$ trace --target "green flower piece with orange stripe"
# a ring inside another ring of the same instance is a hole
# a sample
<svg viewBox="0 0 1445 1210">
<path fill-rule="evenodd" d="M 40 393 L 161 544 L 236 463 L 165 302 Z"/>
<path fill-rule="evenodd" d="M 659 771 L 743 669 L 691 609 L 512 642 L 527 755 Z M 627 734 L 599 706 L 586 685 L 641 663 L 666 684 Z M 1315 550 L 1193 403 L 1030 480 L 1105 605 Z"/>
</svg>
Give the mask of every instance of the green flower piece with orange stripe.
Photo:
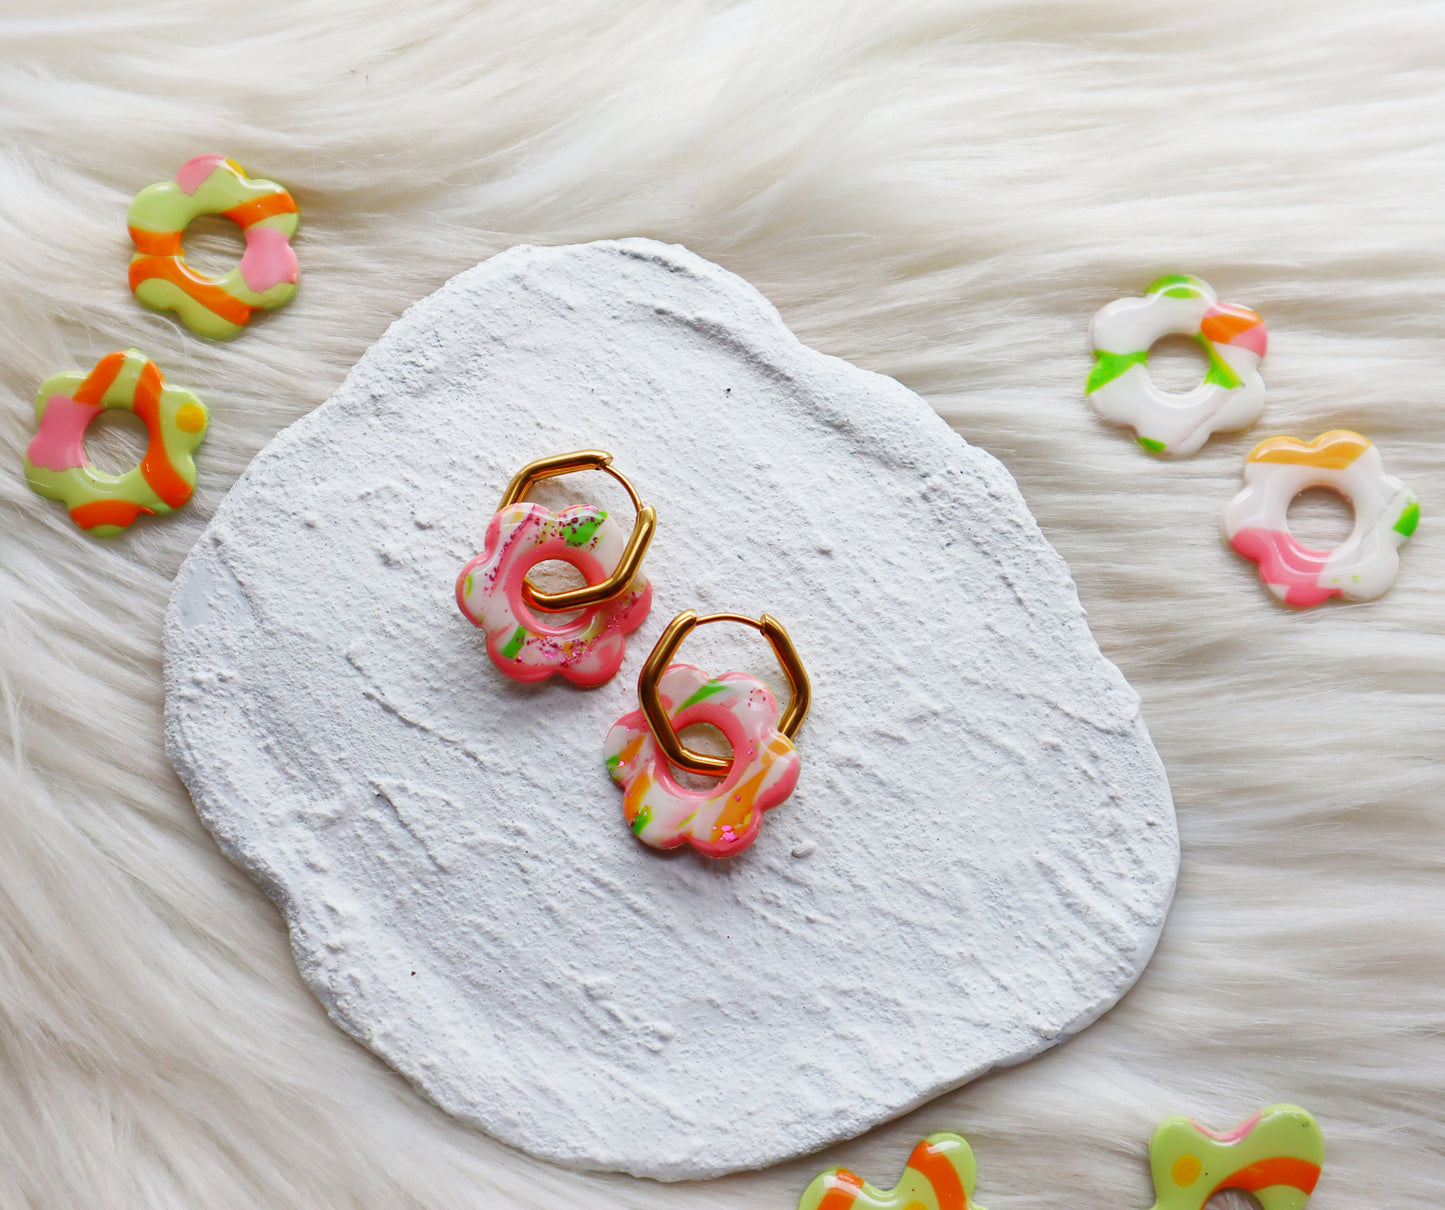
<svg viewBox="0 0 1445 1210">
<path fill-rule="evenodd" d="M 1298 1106 L 1283 1104 L 1267 1107 L 1227 1133 L 1217 1134 L 1184 1116 L 1169 1117 L 1156 1129 L 1149 1146 L 1151 1169 L 1156 1195 L 1155 1210 L 1201 1210 L 1214 1194 L 1230 1188 L 1252 1193 L 1264 1210 L 1302 1210 L 1318 1181 L 1324 1157 L 1323 1134 L 1312 1115 Z"/>
<path fill-rule="evenodd" d="M 835 1167 L 823 1172 L 806 1188 L 796 1210 L 971 1210 L 982 1210 L 971 1201 L 977 1178 L 976 1163 L 970 1146 L 961 1135 L 940 1132 L 922 1139 L 911 1154 L 901 1180 L 890 1190 L 880 1190 L 847 1169 Z"/>
<path fill-rule="evenodd" d="M 1153 1210 L 1202 1210 L 1215 1194 L 1236 1188 L 1252 1194 L 1263 1210 L 1303 1210 L 1318 1181 L 1324 1157 L 1324 1141 L 1318 1124 L 1309 1112 L 1295 1105 L 1281 1104 L 1266 1107 L 1229 1132 L 1216 1133 L 1183 1116 L 1169 1117 L 1157 1128 L 1148 1146 L 1156 1200 Z M 880 1190 L 846 1168 L 835 1167 L 822 1172 L 807 1187 L 796 1206 L 798 1210 L 979 1210 L 972 1201 L 978 1171 L 972 1150 L 963 1136 L 940 1132 L 922 1139 L 910 1156 L 901 1180 L 892 1189 Z"/>
<path fill-rule="evenodd" d="M 128 214 L 128 229 L 137 250 L 130 263 L 129 283 L 138 300 L 154 310 L 173 311 L 194 332 L 213 339 L 226 339 L 240 332 L 255 310 L 277 309 L 294 297 L 299 279 L 299 265 L 289 242 L 298 225 L 297 206 L 291 194 L 276 182 L 249 178 L 237 163 L 219 155 L 202 155 L 183 164 L 175 179 L 149 186 L 134 198 Z M 220 213 L 239 225 L 247 246 L 238 266 L 219 279 L 200 274 L 186 264 L 181 244 L 185 229 L 196 217 Z"/>
<path fill-rule="evenodd" d="M 193 454 L 203 440 L 209 419 L 205 406 L 192 392 L 167 386 L 157 366 L 135 349 L 105 355 L 89 373 L 74 371 L 52 376 L 41 385 L 34 404 L 38 431 L 27 447 L 24 462 L 27 484 L 40 495 L 64 502 L 76 524 L 99 537 L 116 535 L 142 514 L 167 514 L 187 503 L 197 482 Z M 83 444 L 88 425 L 107 409 L 131 411 L 145 424 L 149 446 L 138 466 L 120 475 L 105 474 L 90 463 Z"/>
</svg>

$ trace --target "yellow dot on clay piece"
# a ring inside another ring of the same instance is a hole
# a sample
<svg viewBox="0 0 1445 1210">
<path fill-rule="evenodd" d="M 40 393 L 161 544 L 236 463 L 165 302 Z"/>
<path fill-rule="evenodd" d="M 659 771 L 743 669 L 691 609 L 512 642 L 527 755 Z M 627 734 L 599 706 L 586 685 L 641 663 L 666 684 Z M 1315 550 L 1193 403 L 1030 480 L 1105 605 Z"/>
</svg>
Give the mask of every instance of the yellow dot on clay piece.
<svg viewBox="0 0 1445 1210">
<path fill-rule="evenodd" d="M 193 434 L 201 431 L 206 425 L 207 419 L 205 411 L 198 404 L 188 403 L 181 406 L 176 413 L 175 421 L 178 428 L 187 433 Z"/>
<path fill-rule="evenodd" d="M 1186 1154 L 1178 1158 L 1171 1167 L 1171 1177 L 1176 1186 L 1185 1187 L 1193 1184 L 1198 1180 L 1202 1170 L 1202 1163 L 1196 1155 Z"/>
</svg>

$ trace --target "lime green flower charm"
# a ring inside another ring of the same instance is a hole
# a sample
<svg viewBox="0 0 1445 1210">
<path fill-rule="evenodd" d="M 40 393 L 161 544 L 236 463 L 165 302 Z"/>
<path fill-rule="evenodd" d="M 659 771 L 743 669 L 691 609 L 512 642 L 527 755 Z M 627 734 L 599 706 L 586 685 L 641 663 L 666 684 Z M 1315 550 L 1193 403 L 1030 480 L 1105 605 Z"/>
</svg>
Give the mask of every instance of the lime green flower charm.
<svg viewBox="0 0 1445 1210">
<path fill-rule="evenodd" d="M 184 163 L 174 180 L 148 186 L 133 200 L 128 217 L 129 231 L 137 250 L 128 269 L 130 285 L 138 300 L 152 309 L 174 311 L 190 330 L 212 339 L 226 339 L 238 333 L 257 309 L 271 310 L 286 304 L 296 292 L 300 270 L 290 243 L 298 224 L 297 206 L 290 192 L 274 182 L 249 178 L 235 162 L 218 155 L 202 155 Z M 222 214 L 241 227 L 247 247 L 238 266 L 217 280 L 200 274 L 187 265 L 182 250 L 182 237 L 189 223 L 205 214 Z"/>
<path fill-rule="evenodd" d="M 52 376 L 41 385 L 34 406 L 39 429 L 28 445 L 24 461 L 27 483 L 38 494 L 64 502 L 74 523 L 97 536 L 114 536 L 142 514 L 167 514 L 187 503 L 193 492 L 197 475 L 192 455 L 205 436 L 209 418 L 203 403 L 191 392 L 167 386 L 157 366 L 134 349 L 104 356 L 89 373 L 74 371 Z M 119 476 L 104 473 L 90 463 L 83 442 L 89 424 L 108 408 L 130 411 L 146 425 L 149 446 L 137 467 Z"/>
<path fill-rule="evenodd" d="M 806 1189 L 799 1201 L 797 1210 L 971 1210 L 983 1210 L 970 1202 L 978 1174 L 970 1145 L 962 1136 L 950 1133 L 938 1133 L 924 1138 L 914 1149 L 898 1184 L 886 1191 L 870 1185 L 848 1169 L 835 1167 L 820 1174 Z"/>
<path fill-rule="evenodd" d="M 1212 1195 L 1228 1188 L 1251 1192 L 1264 1210 L 1302 1210 L 1318 1182 L 1324 1155 L 1323 1135 L 1313 1116 L 1297 1105 L 1270 1105 L 1227 1133 L 1217 1135 L 1185 1116 L 1168 1117 L 1156 1130 L 1150 1142 L 1150 1163 L 1157 1198 L 1154 1210 L 1201 1210 Z"/>
</svg>

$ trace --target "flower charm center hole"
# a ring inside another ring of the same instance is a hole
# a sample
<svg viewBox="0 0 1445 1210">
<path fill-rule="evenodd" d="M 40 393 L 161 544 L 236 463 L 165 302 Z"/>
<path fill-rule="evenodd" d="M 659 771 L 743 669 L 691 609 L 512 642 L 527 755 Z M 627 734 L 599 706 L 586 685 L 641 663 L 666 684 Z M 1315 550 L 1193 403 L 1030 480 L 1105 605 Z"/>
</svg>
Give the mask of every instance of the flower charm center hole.
<svg viewBox="0 0 1445 1210">
<path fill-rule="evenodd" d="M 247 247 L 239 225 L 222 215 L 206 214 L 198 217 L 186 227 L 183 238 L 183 254 L 186 264 L 195 272 L 211 278 L 221 278 L 236 268 Z"/>
<path fill-rule="evenodd" d="M 144 457 L 149 444 L 149 434 L 143 422 L 131 412 L 122 409 L 110 408 L 98 414 L 87 428 L 84 442 L 87 459 L 100 471 L 117 477 L 136 468 Z"/>
<path fill-rule="evenodd" d="M 734 752 L 731 745 L 721 730 L 709 724 L 698 723 L 683 729 L 681 736 L 684 746 L 691 750 L 705 755 L 722 757 L 731 760 Z M 716 789 L 719 779 L 689 772 L 674 766 L 672 772 L 675 779 L 684 788 L 704 790 Z"/>
<path fill-rule="evenodd" d="M 1147 365 L 1150 376 L 1160 390 L 1179 395 L 1187 394 L 1200 385 L 1209 369 L 1209 359 L 1196 340 L 1182 334 L 1171 334 L 1163 337 L 1150 346 Z"/>
<path fill-rule="evenodd" d="M 1290 504 L 1287 514 L 1287 522 L 1290 533 L 1305 546 L 1317 550 L 1334 550 L 1346 540 L 1353 530 L 1355 521 L 1353 508 L 1349 501 L 1336 491 L 1321 487 L 1314 487 L 1298 494 Z"/>
<path fill-rule="evenodd" d="M 526 577 L 538 591 L 553 594 L 585 586 L 586 579 L 577 568 L 563 560 L 548 560 L 532 566 Z M 539 615 L 543 621 L 552 626 L 561 626 L 571 623 L 584 612 L 580 609 L 561 612 L 543 612 Z"/>
</svg>

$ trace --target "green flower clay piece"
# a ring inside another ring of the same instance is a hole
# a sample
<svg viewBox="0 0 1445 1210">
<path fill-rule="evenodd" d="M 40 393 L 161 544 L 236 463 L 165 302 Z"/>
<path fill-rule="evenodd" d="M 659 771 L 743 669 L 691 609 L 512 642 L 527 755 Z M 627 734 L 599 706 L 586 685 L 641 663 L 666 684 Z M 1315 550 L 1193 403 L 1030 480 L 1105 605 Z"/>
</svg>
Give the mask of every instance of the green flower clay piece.
<svg viewBox="0 0 1445 1210">
<path fill-rule="evenodd" d="M 823 1172 L 806 1188 L 796 1210 L 971 1210 L 983 1210 L 970 1202 L 977 1178 L 977 1168 L 970 1145 L 961 1135 L 939 1132 L 924 1138 L 911 1154 L 901 1179 L 892 1189 L 882 1190 L 864 1181 L 848 1169 L 836 1167 Z"/>
<path fill-rule="evenodd" d="M 1156 1130 L 1148 1147 L 1156 1198 L 1155 1210 L 1201 1210 L 1214 1194 L 1228 1188 L 1251 1192 L 1264 1210 L 1301 1210 L 1316 1186 L 1325 1154 L 1321 1130 L 1311 1114 L 1296 1105 L 1271 1105 L 1225 1134 L 1215 1134 L 1185 1116 L 1168 1117 Z"/>
<path fill-rule="evenodd" d="M 256 309 L 271 310 L 286 304 L 296 292 L 300 270 L 290 243 L 298 224 L 297 206 L 289 191 L 272 181 L 250 179 L 235 162 L 215 154 L 195 157 L 182 166 L 174 180 L 151 185 L 139 193 L 129 209 L 128 228 L 137 250 L 130 263 L 129 283 L 138 300 L 154 310 L 174 311 L 190 330 L 214 340 L 237 335 Z M 198 273 L 187 265 L 181 247 L 185 229 L 194 219 L 207 214 L 222 214 L 240 226 L 247 246 L 238 266 L 217 280 Z"/>
<path fill-rule="evenodd" d="M 189 501 L 197 478 L 192 454 L 204 438 L 209 418 L 203 403 L 191 392 L 167 386 L 157 366 L 136 350 L 107 354 L 88 374 L 77 371 L 52 376 L 40 386 L 34 406 L 39 429 L 27 448 L 24 462 L 27 484 L 38 494 L 64 502 L 74 523 L 98 536 L 114 536 L 142 514 L 168 514 Z M 148 435 L 147 451 L 136 468 L 117 476 L 102 472 L 89 462 L 83 442 L 89 424 L 107 409 L 129 410 L 145 424 Z"/>
</svg>

